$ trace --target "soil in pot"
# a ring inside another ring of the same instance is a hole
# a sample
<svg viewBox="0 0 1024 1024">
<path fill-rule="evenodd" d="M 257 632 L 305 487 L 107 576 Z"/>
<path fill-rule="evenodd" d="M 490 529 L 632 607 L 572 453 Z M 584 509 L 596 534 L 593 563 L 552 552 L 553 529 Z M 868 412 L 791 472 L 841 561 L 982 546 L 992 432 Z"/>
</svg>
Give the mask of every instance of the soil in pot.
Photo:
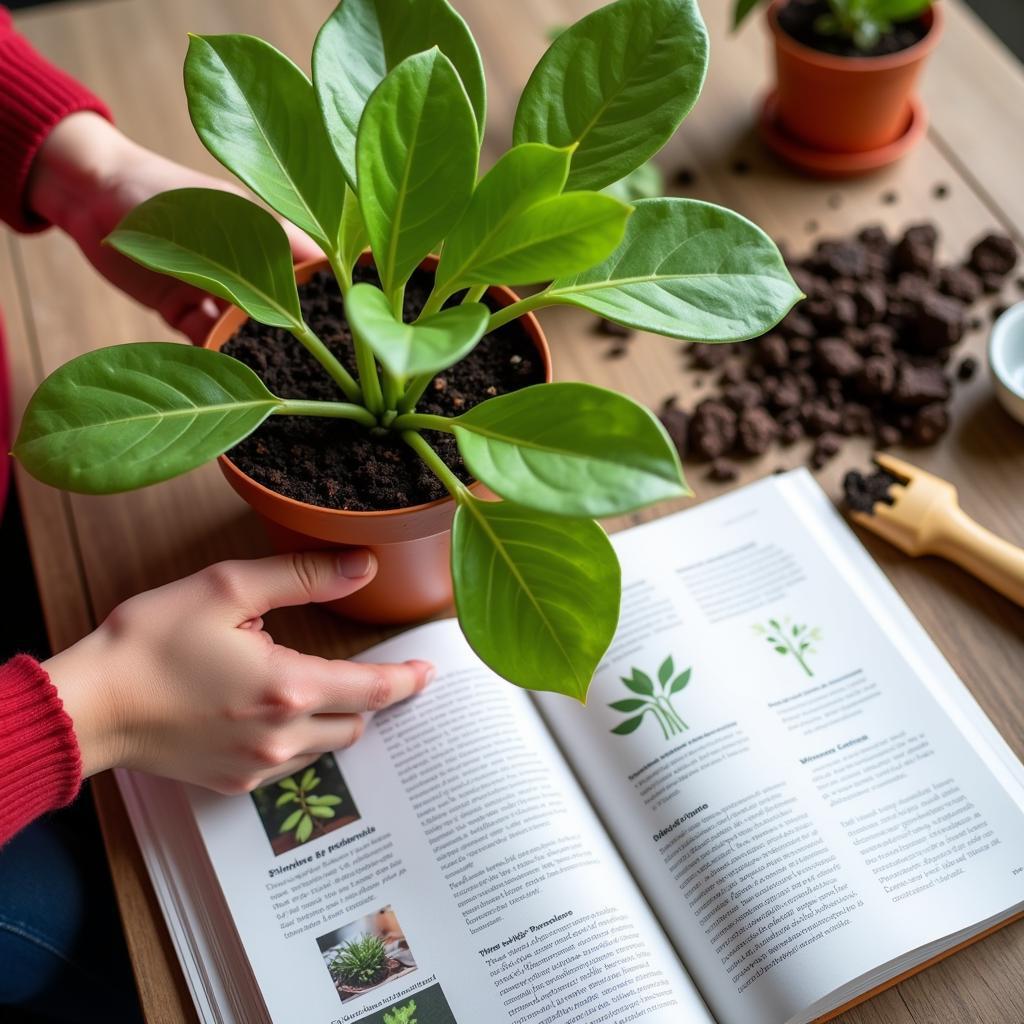
<svg viewBox="0 0 1024 1024">
<path fill-rule="evenodd" d="M 373 436 L 366 428 L 345 420 L 324 417 L 270 417 L 259 429 L 227 454 L 240 469 L 262 485 L 296 500 L 333 509 L 376 511 L 412 506 L 442 498 L 448 492 L 412 450 L 395 436 Z M 446 416 L 457 415 L 486 399 L 544 381 L 544 367 L 528 334 L 514 321 L 485 336 L 469 356 L 433 379 L 416 411 Z M 283 398 L 342 401 L 346 398 L 316 361 L 286 330 L 247 321 L 221 350 L 250 366 L 275 394 Z M 298 288 L 304 319 L 354 376 L 358 374 L 339 287 L 333 276 L 325 270 Z M 434 275 L 417 270 L 407 286 L 404 313 L 407 321 L 416 315 L 427 300 Z M 451 435 L 428 431 L 427 438 L 449 467 L 466 483 L 471 480 Z M 354 280 L 380 284 L 373 268 L 357 267 Z"/>
<path fill-rule="evenodd" d="M 778 13 L 778 23 L 787 34 L 803 45 L 822 52 L 843 57 L 877 57 L 895 53 L 908 48 L 921 41 L 928 32 L 928 23 L 921 17 L 897 24 L 891 31 L 881 36 L 872 49 L 860 50 L 846 36 L 822 34 L 814 27 L 819 17 L 831 13 L 827 0 L 789 0 Z"/>
</svg>

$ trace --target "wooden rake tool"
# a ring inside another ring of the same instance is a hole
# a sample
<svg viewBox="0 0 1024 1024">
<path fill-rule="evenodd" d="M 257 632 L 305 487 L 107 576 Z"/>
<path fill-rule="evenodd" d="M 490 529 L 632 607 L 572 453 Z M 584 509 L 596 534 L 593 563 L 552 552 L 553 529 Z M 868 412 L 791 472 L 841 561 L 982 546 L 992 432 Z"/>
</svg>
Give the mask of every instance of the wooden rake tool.
<svg viewBox="0 0 1024 1024">
<path fill-rule="evenodd" d="M 897 480 L 888 490 L 893 504 L 876 501 L 871 512 L 853 511 L 851 515 L 855 522 L 874 532 L 912 557 L 930 554 L 948 559 L 983 581 L 1019 605 L 1024 606 L 1024 550 L 997 536 L 970 518 L 959 506 L 956 488 L 947 481 L 892 456 L 875 453 L 874 463 Z"/>
</svg>

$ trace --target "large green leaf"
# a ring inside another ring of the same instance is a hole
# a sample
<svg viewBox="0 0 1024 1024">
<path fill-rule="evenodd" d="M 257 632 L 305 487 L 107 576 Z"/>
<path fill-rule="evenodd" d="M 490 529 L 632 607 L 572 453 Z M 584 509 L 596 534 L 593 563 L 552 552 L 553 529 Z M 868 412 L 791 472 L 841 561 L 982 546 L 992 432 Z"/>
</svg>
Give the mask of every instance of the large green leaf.
<svg viewBox="0 0 1024 1024">
<path fill-rule="evenodd" d="M 191 36 L 185 63 L 185 87 L 191 119 L 200 138 L 210 152 L 280 214 L 309 233 L 326 252 L 337 248 L 343 196 L 341 172 L 323 123 L 311 83 L 294 63 L 264 40 L 245 35 Z"/>
<path fill-rule="evenodd" d="M 578 517 L 601 517 L 625 513 L 654 502 L 690 493 L 684 482 L 677 452 L 658 420 L 648 409 L 613 391 L 582 383 L 551 383 L 532 386 L 479 404 L 452 422 L 462 456 L 473 475 L 493 491 L 512 502 L 558 515 Z"/>
<path fill-rule="evenodd" d="M 690 199 L 664 198 L 637 201 L 620 246 L 604 263 L 574 276 L 556 280 L 544 298 L 549 302 L 574 304 L 631 327 L 681 339 L 706 342 L 737 341 L 759 336 L 775 325 L 802 296 L 775 245 L 755 224 L 724 208 Z"/>
<path fill-rule="evenodd" d="M 391 297 L 424 258 L 454 226 L 469 203 L 477 175 L 479 141 L 472 108 L 452 63 L 437 48 L 407 58 L 392 70 L 368 100 L 359 128 L 357 155 L 360 205 L 385 292 Z"/>
<path fill-rule="evenodd" d="M 732 28 L 736 30 L 749 15 L 763 0 L 734 0 L 732 23 Z"/>
<path fill-rule="evenodd" d="M 72 359 L 45 379 L 29 402 L 13 452 L 32 475 L 48 484 L 68 490 L 96 494 L 112 493 L 141 487 L 179 475 L 213 459 L 246 437 L 282 404 L 247 365 L 219 352 L 173 343 L 140 343 L 104 348 Z"/>
<path fill-rule="evenodd" d="M 469 97 L 481 137 L 486 120 L 486 89 L 481 59 L 474 40 L 463 18 L 444 0 L 343 0 L 321 28 L 314 46 L 312 64 L 315 89 L 331 139 L 351 186 L 356 184 L 356 143 L 358 126 L 367 100 L 389 71 L 407 57 L 437 46 L 454 65 Z"/>
<path fill-rule="evenodd" d="M 280 225 L 271 214 L 238 195 L 214 189 L 182 189 L 164 192 L 140 204 L 126 216 L 107 240 L 115 249 L 148 268 L 177 278 L 234 303 L 259 322 L 291 329 L 302 324 L 289 241 Z"/>
<path fill-rule="evenodd" d="M 346 315 L 354 335 L 371 349 L 385 368 L 398 378 L 437 372 L 454 364 L 472 350 L 484 333 L 491 311 L 481 303 L 466 303 L 450 307 L 410 325 L 396 319 L 385 294 L 372 285 L 361 283 L 353 286 L 346 299 Z"/>
<path fill-rule="evenodd" d="M 567 187 L 571 189 L 600 189 L 627 175 L 661 148 L 693 106 L 701 90 L 708 59 L 707 34 L 695 0 L 622 0 L 594 11 L 558 36 L 535 68 L 521 96 L 514 121 L 514 142 L 545 142 L 559 147 L 577 143 Z"/>
<path fill-rule="evenodd" d="M 468 496 L 460 501 L 452 531 L 452 571 L 456 604 L 461 627 L 474 651 L 498 674 L 522 687 L 563 693 L 584 702 L 592 675 L 613 637 L 618 618 L 621 586 L 619 564 L 605 532 L 593 521 L 556 518 L 506 502 L 485 502 Z"/>
</svg>

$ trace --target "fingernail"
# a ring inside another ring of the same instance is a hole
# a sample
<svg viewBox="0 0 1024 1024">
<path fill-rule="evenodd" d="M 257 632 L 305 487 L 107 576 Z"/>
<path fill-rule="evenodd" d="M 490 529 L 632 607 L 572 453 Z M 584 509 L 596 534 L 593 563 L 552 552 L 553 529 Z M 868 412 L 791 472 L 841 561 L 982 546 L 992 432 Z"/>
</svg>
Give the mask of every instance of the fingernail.
<svg viewBox="0 0 1024 1024">
<path fill-rule="evenodd" d="M 409 664 L 421 667 L 423 669 L 420 682 L 417 688 L 417 692 L 421 691 L 427 687 L 436 675 L 436 669 L 433 664 L 416 659 L 408 661 Z"/>
<path fill-rule="evenodd" d="M 370 552 L 364 549 L 352 549 L 340 553 L 337 560 L 339 573 L 346 578 L 355 579 L 363 577 L 370 571 L 372 564 L 372 556 Z"/>
</svg>

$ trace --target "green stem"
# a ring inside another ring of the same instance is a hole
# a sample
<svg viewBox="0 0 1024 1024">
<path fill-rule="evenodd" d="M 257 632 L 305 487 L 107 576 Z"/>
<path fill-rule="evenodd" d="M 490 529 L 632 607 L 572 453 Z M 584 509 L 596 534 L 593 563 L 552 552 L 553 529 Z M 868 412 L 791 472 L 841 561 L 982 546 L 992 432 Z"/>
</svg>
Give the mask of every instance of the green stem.
<svg viewBox="0 0 1024 1024">
<path fill-rule="evenodd" d="M 440 311 L 444 303 L 451 293 L 451 290 L 442 292 L 437 288 L 435 279 L 435 283 L 424 305 L 416 319 L 417 322 Z"/>
<path fill-rule="evenodd" d="M 488 333 L 500 327 L 526 313 L 552 303 L 549 297 L 550 285 L 549 288 L 503 308 L 492 314 L 487 327 Z"/>
<path fill-rule="evenodd" d="M 675 710 L 669 697 L 663 695 L 657 699 L 663 706 L 666 714 L 676 726 L 678 732 L 687 731 L 688 727 Z"/>
<path fill-rule="evenodd" d="M 802 655 L 794 645 L 784 630 L 780 630 L 784 642 L 803 669 L 808 677 L 813 677 L 813 672 L 807 664 Z"/>
<path fill-rule="evenodd" d="M 377 418 L 364 405 L 335 402 L 304 400 L 286 400 L 273 411 L 275 415 L 315 416 L 348 419 L 369 427 L 377 427 Z"/>
<path fill-rule="evenodd" d="M 342 262 L 341 251 L 327 252 L 328 261 L 337 280 L 343 297 L 347 296 L 348 292 L 352 286 L 352 280 L 351 269 Z"/>
<path fill-rule="evenodd" d="M 409 413 L 413 410 L 425 391 L 436 375 L 435 373 L 425 373 L 412 378 L 398 404 L 398 412 L 403 413 Z"/>
<path fill-rule="evenodd" d="M 402 322 L 404 309 L 405 283 L 401 283 L 388 297 L 390 302 L 393 315 L 397 321 Z"/>
<path fill-rule="evenodd" d="M 374 356 L 371 348 L 353 334 L 352 337 L 359 377 L 359 384 L 365 404 L 374 414 L 379 415 L 384 411 L 385 404 Z M 350 269 L 342 262 L 340 251 L 328 253 L 328 259 L 341 290 L 343 297 L 347 295 L 352 285 Z"/>
<path fill-rule="evenodd" d="M 462 304 L 478 302 L 487 293 L 488 285 L 478 285 L 469 289 L 461 301 Z"/>
<path fill-rule="evenodd" d="M 656 704 L 652 704 L 648 707 L 653 712 L 658 723 L 661 728 L 665 740 L 669 740 L 669 733 L 667 728 L 660 708 Z"/>
<path fill-rule="evenodd" d="M 361 404 L 364 399 L 359 385 L 320 339 L 316 335 L 308 325 L 302 322 L 300 327 L 291 332 L 324 368 L 350 401 Z"/>
<path fill-rule="evenodd" d="M 469 495 L 468 489 L 455 475 L 448 467 L 441 458 L 419 434 L 411 430 L 404 430 L 401 435 L 402 439 L 411 447 L 442 482 L 456 501 L 464 501 Z"/>
<path fill-rule="evenodd" d="M 385 408 L 390 411 L 397 411 L 401 400 L 403 396 L 403 382 L 392 374 L 387 370 L 382 368 L 383 384 L 383 392 Z"/>
<path fill-rule="evenodd" d="M 443 431 L 449 433 L 453 432 L 452 420 L 447 417 L 438 415 L 418 413 L 406 413 L 397 417 L 390 426 L 399 431 L 411 430 L 416 431 L 429 429 Z"/>
</svg>

